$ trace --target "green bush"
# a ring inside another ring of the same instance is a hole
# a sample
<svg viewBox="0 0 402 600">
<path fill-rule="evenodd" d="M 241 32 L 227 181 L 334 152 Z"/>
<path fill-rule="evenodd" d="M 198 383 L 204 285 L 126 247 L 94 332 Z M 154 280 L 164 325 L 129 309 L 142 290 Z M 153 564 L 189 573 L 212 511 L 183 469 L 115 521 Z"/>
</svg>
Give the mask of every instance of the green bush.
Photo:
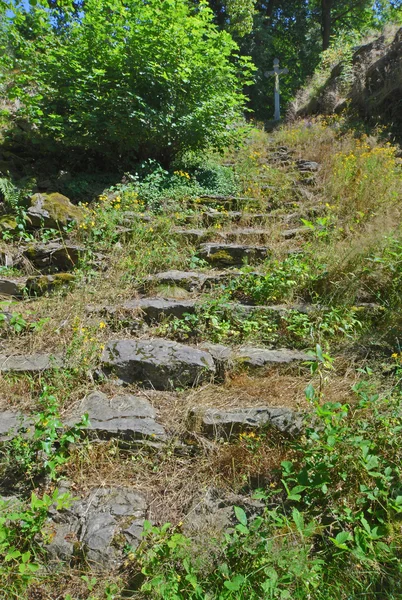
<svg viewBox="0 0 402 600">
<path fill-rule="evenodd" d="M 65 159 L 84 152 L 106 159 L 108 165 L 128 165 L 139 160 L 154 158 L 166 165 L 184 150 L 201 149 L 211 146 L 222 147 L 235 135 L 235 123 L 239 120 L 245 99 L 240 89 L 250 78 L 251 62 L 236 55 L 237 46 L 227 32 L 219 32 L 212 21 L 212 14 L 205 1 L 192 10 L 187 0 L 151 0 L 145 3 L 140 0 L 125 3 L 118 0 L 87 0 L 82 12 L 65 16 L 61 24 L 49 8 L 38 4 L 28 12 L 22 8 L 11 21 L 10 26 L 14 60 L 12 81 L 7 90 L 9 98 L 19 98 L 21 105 L 17 115 L 27 118 L 33 126 L 30 136 L 40 134 L 42 141 L 46 139 L 49 147 L 69 148 L 71 152 Z"/>
</svg>

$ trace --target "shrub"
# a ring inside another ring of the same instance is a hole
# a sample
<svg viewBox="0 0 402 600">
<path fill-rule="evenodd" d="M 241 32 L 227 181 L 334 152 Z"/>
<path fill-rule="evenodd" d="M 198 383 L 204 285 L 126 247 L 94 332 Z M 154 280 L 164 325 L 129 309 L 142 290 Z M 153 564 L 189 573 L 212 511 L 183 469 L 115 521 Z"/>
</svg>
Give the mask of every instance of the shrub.
<svg viewBox="0 0 402 600">
<path fill-rule="evenodd" d="M 235 56 L 237 47 L 228 32 L 219 32 L 212 22 L 212 12 L 203 1 L 193 10 L 186 0 L 151 0 L 145 3 L 139 0 L 128 3 L 112 0 L 101 2 L 87 0 L 81 13 L 66 16 L 61 26 L 50 10 L 39 5 L 27 12 L 21 9 L 11 22 L 15 69 L 8 95 L 22 100 L 19 115 L 28 118 L 39 134 L 47 140 L 50 150 L 54 145 L 107 158 L 108 165 L 127 165 L 137 160 L 155 158 L 165 165 L 184 150 L 205 148 L 210 145 L 222 148 L 235 133 L 234 125 L 238 120 L 245 101 L 240 87 L 249 79 L 251 68 L 249 60 Z"/>
</svg>

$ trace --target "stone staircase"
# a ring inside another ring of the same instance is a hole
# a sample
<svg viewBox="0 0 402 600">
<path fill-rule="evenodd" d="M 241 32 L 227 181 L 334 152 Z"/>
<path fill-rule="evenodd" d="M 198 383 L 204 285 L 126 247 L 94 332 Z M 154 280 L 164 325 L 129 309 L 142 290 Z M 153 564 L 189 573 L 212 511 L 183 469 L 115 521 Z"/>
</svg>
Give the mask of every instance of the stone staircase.
<svg viewBox="0 0 402 600">
<path fill-rule="evenodd" d="M 169 444 L 177 448 L 187 445 L 164 421 L 152 404 L 153 394 L 163 393 L 164 402 L 174 401 L 178 394 L 208 389 L 218 408 L 194 405 L 180 415 L 181 427 L 204 438 L 231 440 L 242 432 L 276 430 L 285 435 L 297 435 L 302 429 L 302 414 L 293 407 L 271 404 L 270 377 L 279 369 L 304 379 L 311 354 L 290 348 L 276 349 L 246 345 L 230 346 L 207 342 L 191 345 L 144 334 L 118 337 L 111 324 L 112 319 L 124 315 L 125 322 L 142 320 L 149 325 L 190 314 L 217 288 L 242 276 L 240 269 L 246 264 L 258 270 L 263 268 L 264 261 L 272 255 L 271 242 L 274 236 L 288 253 L 295 251 L 294 240 L 300 249 L 309 232 L 300 226 L 300 217 L 319 211 L 316 199 L 304 202 L 298 195 L 298 202 L 288 201 L 278 208 L 269 198 L 207 196 L 200 198 L 195 212 L 183 223 L 174 227 L 172 233 L 182 244 L 195 245 L 202 267 L 185 271 L 173 270 L 150 274 L 138 286 L 133 298 L 122 303 L 87 306 L 88 318 L 99 317 L 106 319 L 110 334 L 97 367 L 91 374 L 91 389 L 72 410 L 67 410 L 67 426 L 71 425 L 87 412 L 90 423 L 85 432 L 90 439 L 103 443 L 113 440 L 136 447 L 156 448 Z M 66 283 L 74 278 L 74 269 L 86 248 L 64 241 L 23 248 L 20 254 L 32 264 L 36 273 L 25 278 L 0 278 L 0 295 L 22 299 L 48 291 L 64 278 Z M 90 548 L 87 556 L 99 565 L 110 565 L 110 546 L 113 536 L 104 534 L 100 544 L 95 543 L 90 534 L 96 523 L 105 528 L 115 526 L 118 511 L 113 503 L 96 494 L 96 509 L 87 510 L 87 499 L 82 499 L 65 519 L 56 523 L 55 541 L 49 547 L 54 556 L 65 559 L 72 556 L 73 547 L 65 541 L 70 533 Z M 53 353 L 20 354 L 11 352 L 0 355 L 0 377 L 40 377 L 45 373 L 69 368 L 70 358 L 59 352 L 56 339 Z M 243 373 L 252 380 L 266 378 L 265 391 L 249 406 L 233 402 L 224 408 L 218 406 L 225 380 L 237 373 Z M 314 308 L 304 304 L 290 305 L 255 306 L 233 302 L 229 308 L 242 318 L 256 311 L 265 312 L 274 319 L 289 310 L 307 313 Z M 33 416 L 8 407 L 0 415 L 0 443 L 19 429 L 21 422 L 27 427 Z M 138 544 L 147 502 L 141 494 L 134 499 L 140 508 L 127 510 L 137 528 L 123 534 L 134 547 Z M 290 155 L 282 149 L 270 159 L 285 165 L 293 164 Z M 298 163 L 297 168 L 312 179 L 319 166 Z M 130 493 L 125 490 L 121 502 L 133 504 Z M 152 222 L 153 214 L 142 215 L 141 221 Z M 166 291 L 170 287 L 176 291 L 172 298 Z M 177 289 L 183 292 L 183 299 L 177 299 Z M 130 216 L 126 213 L 125 224 L 129 227 Z"/>
</svg>

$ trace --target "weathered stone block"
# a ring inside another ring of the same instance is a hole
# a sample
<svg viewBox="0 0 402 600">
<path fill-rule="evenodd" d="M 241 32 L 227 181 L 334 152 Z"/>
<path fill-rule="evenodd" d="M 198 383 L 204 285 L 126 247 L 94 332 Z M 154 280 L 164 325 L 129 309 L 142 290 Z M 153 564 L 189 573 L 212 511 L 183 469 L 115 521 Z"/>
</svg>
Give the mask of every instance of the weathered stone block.
<svg viewBox="0 0 402 600">
<path fill-rule="evenodd" d="M 114 373 L 118 378 L 127 383 L 137 382 L 145 386 L 161 390 L 170 389 L 177 387 L 189 387 L 198 385 L 210 379 L 215 373 L 215 366 L 212 357 L 209 353 L 184 345 L 161 339 L 150 339 L 148 340 L 118 340 L 109 342 L 102 357 L 102 365 L 106 374 Z"/>
</svg>

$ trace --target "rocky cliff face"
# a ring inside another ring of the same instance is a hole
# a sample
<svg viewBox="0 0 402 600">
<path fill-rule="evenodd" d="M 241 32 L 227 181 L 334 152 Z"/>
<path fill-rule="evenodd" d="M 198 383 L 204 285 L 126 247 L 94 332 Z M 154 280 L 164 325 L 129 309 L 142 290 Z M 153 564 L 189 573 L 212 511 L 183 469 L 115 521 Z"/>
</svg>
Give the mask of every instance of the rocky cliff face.
<svg viewBox="0 0 402 600">
<path fill-rule="evenodd" d="M 391 37 L 384 35 L 365 45 L 361 46 L 354 51 L 351 64 L 347 65 L 340 63 L 334 66 L 328 79 L 316 95 L 308 97 L 308 90 L 302 91 L 293 103 L 292 112 L 298 116 L 305 116 L 315 114 L 328 114 L 340 112 L 347 106 L 358 111 L 360 115 L 367 119 L 379 121 L 392 125 L 395 133 L 402 138 L 402 27 Z"/>
</svg>

